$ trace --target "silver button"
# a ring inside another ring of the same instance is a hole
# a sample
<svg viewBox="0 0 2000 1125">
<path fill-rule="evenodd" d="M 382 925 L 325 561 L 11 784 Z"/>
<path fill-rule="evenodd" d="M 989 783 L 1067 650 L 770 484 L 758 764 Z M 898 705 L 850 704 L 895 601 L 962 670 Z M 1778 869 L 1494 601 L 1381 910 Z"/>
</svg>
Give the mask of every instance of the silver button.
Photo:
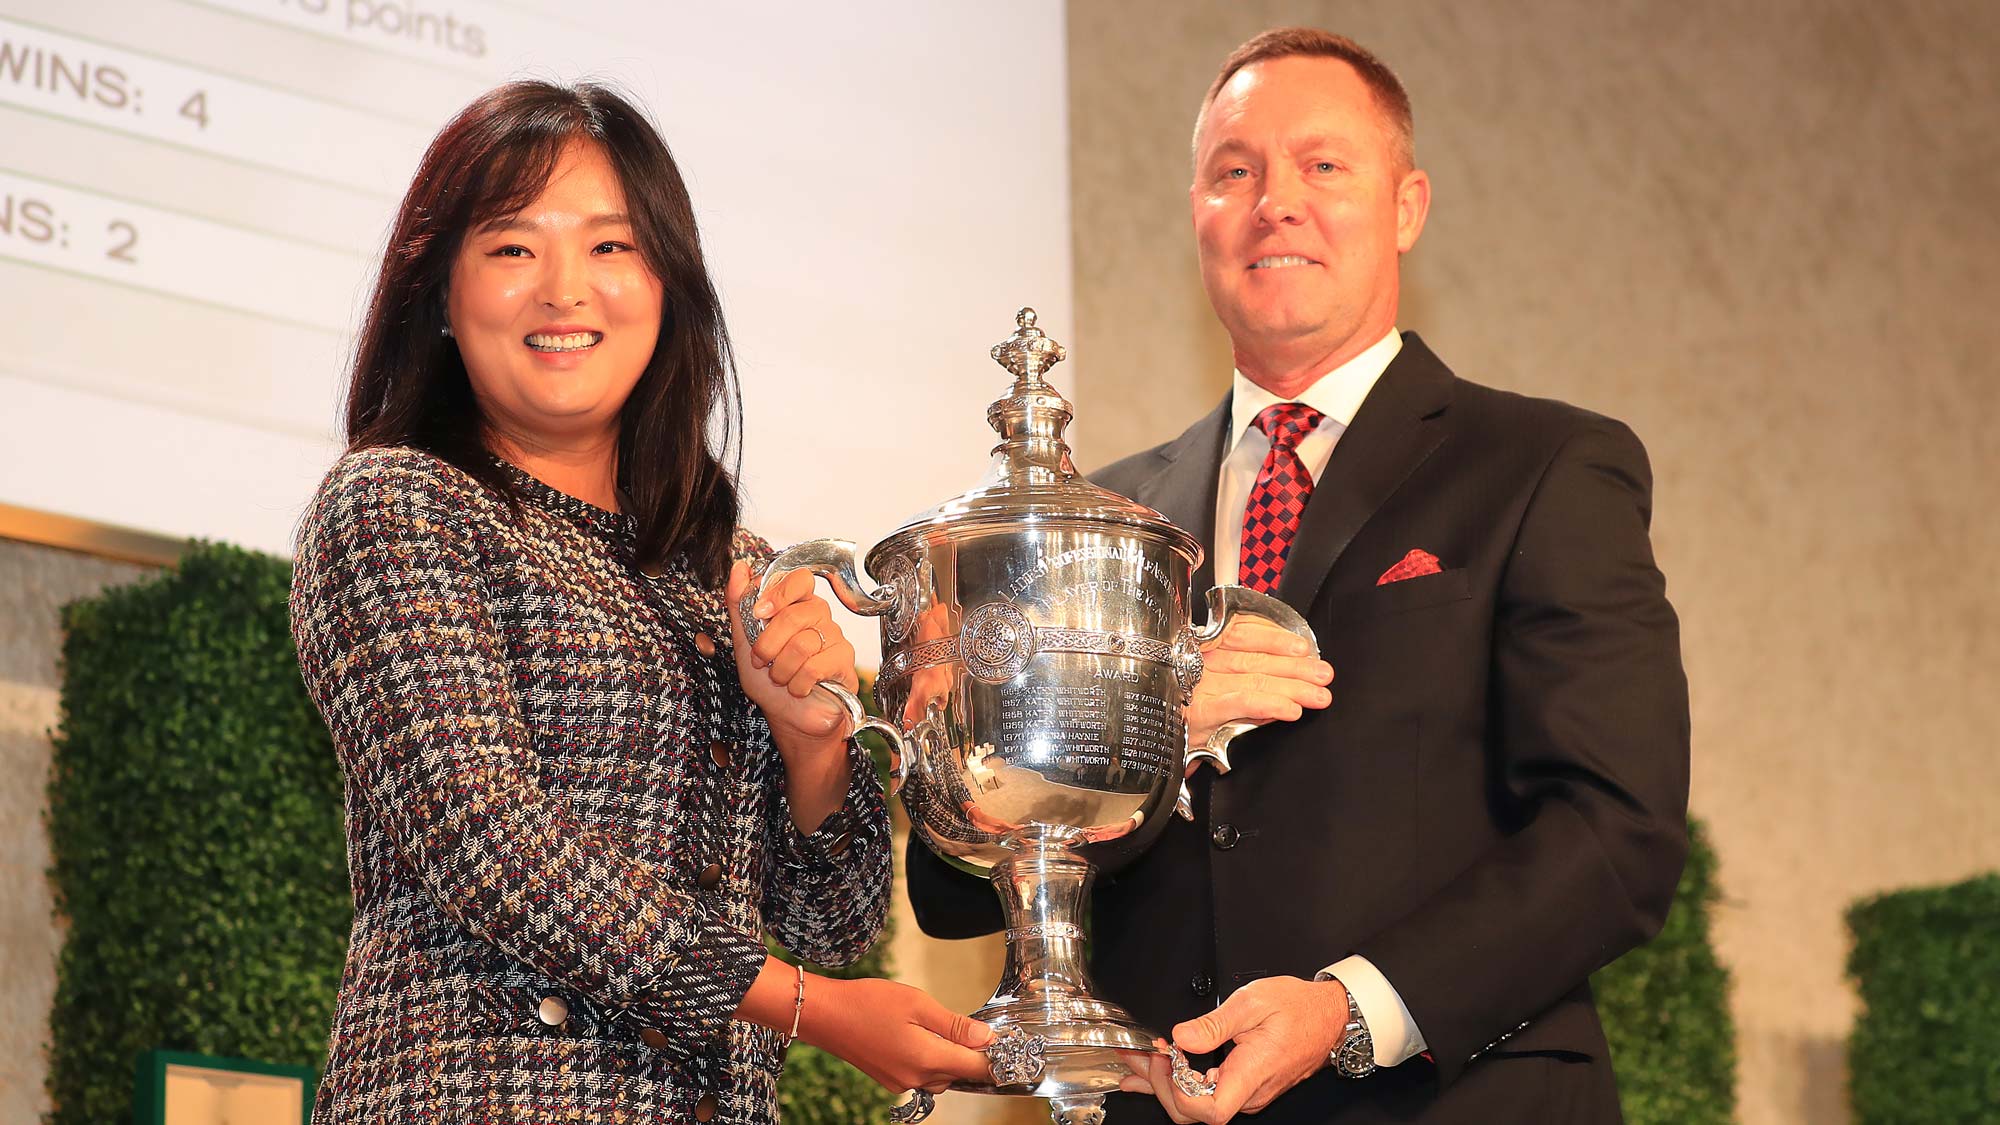
<svg viewBox="0 0 2000 1125">
<path fill-rule="evenodd" d="M 566 1002 L 558 996 L 549 996 L 542 999 L 538 1008 L 538 1018 L 545 1024 L 553 1027 L 562 1025 L 569 1018 L 569 1008 Z"/>
</svg>

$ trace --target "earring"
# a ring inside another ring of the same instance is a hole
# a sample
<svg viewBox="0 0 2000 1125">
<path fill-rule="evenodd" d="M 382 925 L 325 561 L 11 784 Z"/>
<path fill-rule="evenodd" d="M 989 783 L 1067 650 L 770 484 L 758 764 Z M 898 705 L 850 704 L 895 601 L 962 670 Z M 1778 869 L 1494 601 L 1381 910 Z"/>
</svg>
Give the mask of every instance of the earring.
<svg viewBox="0 0 2000 1125">
<path fill-rule="evenodd" d="M 439 332 L 441 337 L 450 338 L 452 334 L 451 328 L 448 322 L 441 325 Z"/>
</svg>

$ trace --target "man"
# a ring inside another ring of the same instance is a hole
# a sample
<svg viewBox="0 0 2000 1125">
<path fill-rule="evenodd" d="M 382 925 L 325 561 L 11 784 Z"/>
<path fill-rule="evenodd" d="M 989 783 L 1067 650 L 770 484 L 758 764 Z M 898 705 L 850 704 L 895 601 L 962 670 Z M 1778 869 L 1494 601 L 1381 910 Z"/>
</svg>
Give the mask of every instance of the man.
<svg viewBox="0 0 2000 1125">
<path fill-rule="evenodd" d="M 1176 440 L 1118 463 L 1094 479 L 1157 509 L 1215 545 L 1196 590 L 1216 578 L 1269 589 L 1306 615 L 1339 679 L 1331 700 L 1331 669 L 1272 629 L 1234 628 L 1207 654 L 1210 669 L 1187 712 L 1191 740 L 1238 714 L 1268 721 L 1236 744 L 1232 773 L 1195 772 L 1195 824 L 1175 822 L 1136 865 L 1102 882 L 1094 898 L 1092 967 L 1100 990 L 1218 1071 L 1212 1097 L 1179 1095 L 1159 1063 L 1113 1101 L 1112 1121 L 1223 1121 L 1241 1111 L 1279 1122 L 1602 1122 L 1620 1120 L 1608 1053 L 1586 983 L 1590 973 L 1652 936 L 1663 922 L 1684 859 L 1689 717 L 1675 619 L 1648 544 L 1650 476 L 1643 448 L 1622 424 L 1558 403 L 1506 394 L 1458 379 L 1416 336 L 1396 332 L 1400 256 L 1417 242 L 1430 202 L 1429 178 L 1414 166 L 1407 95 L 1389 70 L 1350 40 L 1309 29 L 1280 29 L 1248 41 L 1225 62 L 1197 121 L 1191 206 L 1205 288 L 1235 350 L 1232 395 Z M 913 846 L 909 887 L 923 929 L 942 937 L 997 929 L 991 892 Z"/>
</svg>

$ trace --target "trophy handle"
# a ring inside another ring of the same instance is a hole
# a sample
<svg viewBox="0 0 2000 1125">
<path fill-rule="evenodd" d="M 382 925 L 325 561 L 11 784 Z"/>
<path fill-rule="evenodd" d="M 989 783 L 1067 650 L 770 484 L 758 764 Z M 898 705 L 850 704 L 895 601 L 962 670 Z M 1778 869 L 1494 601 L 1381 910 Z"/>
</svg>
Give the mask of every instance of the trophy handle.
<svg viewBox="0 0 2000 1125">
<path fill-rule="evenodd" d="M 780 552 L 753 573 L 755 583 L 738 604 L 746 640 L 754 644 L 765 626 L 750 610 L 763 597 L 772 583 L 794 569 L 807 569 L 824 578 L 842 605 L 860 616 L 873 617 L 893 612 L 899 602 L 896 583 L 887 583 L 872 592 L 862 590 L 857 545 L 849 540 L 819 539 L 798 544 Z M 890 743 L 891 757 L 890 784 L 892 793 L 899 791 L 905 779 L 906 744 L 901 731 L 888 722 L 869 716 L 857 696 L 837 681 L 828 680 L 817 684 L 841 705 L 853 726 L 853 736 L 867 730 L 880 734 Z"/>
<path fill-rule="evenodd" d="M 1205 644 L 1219 637 L 1230 621 L 1238 615 L 1266 620 L 1312 643 L 1317 650 L 1317 639 L 1309 623 L 1288 604 L 1272 596 L 1239 585 L 1225 585 L 1210 589 L 1206 596 L 1208 619 L 1205 625 L 1192 631 L 1197 644 Z M 1184 764 L 1189 767 L 1208 761 L 1221 775 L 1229 772 L 1228 748 L 1233 739 L 1261 725 L 1256 720 L 1240 719 L 1220 724 L 1202 746 L 1190 748 Z M 1192 795 L 1184 776 L 1176 803 L 1176 811 L 1185 820 L 1193 820 Z"/>
</svg>

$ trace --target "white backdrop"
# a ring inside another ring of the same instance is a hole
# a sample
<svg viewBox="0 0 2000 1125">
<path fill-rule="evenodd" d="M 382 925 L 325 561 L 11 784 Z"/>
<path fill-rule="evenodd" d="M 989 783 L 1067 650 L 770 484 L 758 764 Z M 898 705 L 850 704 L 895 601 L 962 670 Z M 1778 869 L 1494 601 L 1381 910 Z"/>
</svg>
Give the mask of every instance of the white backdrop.
<svg viewBox="0 0 2000 1125">
<path fill-rule="evenodd" d="M 990 442 L 982 410 L 1007 381 L 984 353 L 1011 330 L 1015 307 L 1033 303 L 1058 339 L 1071 325 L 1063 16 L 1060 0 L 1001 5 L 929 2 L 729 5 L 600 0 L 541 5 L 498 0 L 0 0 L 0 322 L 0 501 L 176 536 L 204 536 L 286 554 L 302 506 L 336 452 L 338 400 L 357 320 L 393 211 L 428 137 L 475 94 L 511 76 L 617 80 L 652 111 L 687 175 L 739 355 L 746 416 L 747 522 L 779 545 L 829 533 L 866 543 L 977 478 Z"/>
</svg>

